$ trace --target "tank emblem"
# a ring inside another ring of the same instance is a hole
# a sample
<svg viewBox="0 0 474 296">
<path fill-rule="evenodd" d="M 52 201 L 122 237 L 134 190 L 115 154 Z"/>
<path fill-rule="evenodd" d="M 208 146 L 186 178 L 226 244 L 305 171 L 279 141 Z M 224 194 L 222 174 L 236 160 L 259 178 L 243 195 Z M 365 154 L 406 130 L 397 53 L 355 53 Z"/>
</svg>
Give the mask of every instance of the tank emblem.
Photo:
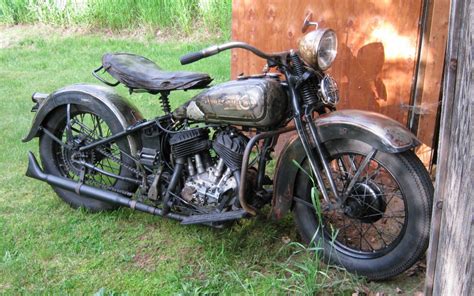
<svg viewBox="0 0 474 296">
<path fill-rule="evenodd" d="M 246 94 L 247 95 L 242 96 L 238 102 L 241 110 L 248 110 L 252 109 L 256 106 L 256 102 L 255 98 L 252 97 Z"/>
<path fill-rule="evenodd" d="M 239 94 L 234 95 L 226 95 L 220 98 L 210 98 L 210 105 L 218 105 L 222 106 L 223 110 L 240 111 L 245 111 L 254 109 L 257 105 L 257 100 L 253 96 L 246 94 L 243 95 Z"/>
</svg>

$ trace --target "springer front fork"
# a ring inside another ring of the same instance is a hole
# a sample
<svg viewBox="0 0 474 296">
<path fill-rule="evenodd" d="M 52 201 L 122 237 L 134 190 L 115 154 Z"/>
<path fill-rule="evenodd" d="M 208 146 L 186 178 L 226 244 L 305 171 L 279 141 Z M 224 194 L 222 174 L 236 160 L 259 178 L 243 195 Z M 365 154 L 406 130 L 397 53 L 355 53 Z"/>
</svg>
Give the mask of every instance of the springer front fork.
<svg viewBox="0 0 474 296">
<path fill-rule="evenodd" d="M 302 75 L 295 76 L 287 71 L 285 73 L 290 92 L 290 96 L 294 114 L 294 122 L 300 139 L 305 152 L 319 190 L 325 201 L 328 206 L 328 210 L 343 207 L 345 201 L 361 172 L 365 167 L 370 159 L 372 158 L 374 153 L 369 153 L 355 174 L 347 187 L 341 192 L 338 191 L 329 163 L 329 156 L 323 145 L 316 126 L 313 116 L 313 108 L 310 106 L 300 107 L 307 104 L 301 104 L 301 100 L 299 88 L 305 83 L 300 81 Z M 331 200 L 330 198 L 330 191 L 335 199 Z M 326 185 L 323 179 L 323 173 L 327 181 Z"/>
<path fill-rule="evenodd" d="M 349 183 L 339 192 L 333 177 L 329 163 L 329 155 L 322 143 L 310 108 L 306 108 L 303 114 L 295 114 L 294 119 L 298 134 L 301 141 L 319 189 L 328 206 L 323 210 L 331 210 L 337 208 L 345 209 L 345 202 L 351 194 L 353 189 L 362 173 L 367 167 L 370 161 L 377 153 L 377 149 L 373 148 L 358 165 L 350 176 L 348 170 L 344 170 L 345 176 L 349 179 Z M 324 182 L 322 173 L 320 168 L 323 169 L 329 188 L 327 188 Z M 329 197 L 328 189 L 332 192 L 334 198 L 333 202 Z"/>
<path fill-rule="evenodd" d="M 297 92 L 293 76 L 287 74 L 287 78 L 294 115 L 294 120 L 297 132 L 309 161 L 310 166 L 315 178 L 315 180 L 322 195 L 328 205 L 332 205 L 319 167 L 323 168 L 329 181 L 330 188 L 334 195 L 336 200 L 340 200 L 334 180 L 330 172 L 328 163 L 321 146 L 321 141 L 312 117 L 312 112 L 308 109 L 302 112 L 300 104 L 299 94 Z M 309 129 L 316 155 L 313 152 L 310 140 L 306 132 L 306 128 Z M 303 118 L 305 118 L 305 122 L 303 122 Z"/>
</svg>

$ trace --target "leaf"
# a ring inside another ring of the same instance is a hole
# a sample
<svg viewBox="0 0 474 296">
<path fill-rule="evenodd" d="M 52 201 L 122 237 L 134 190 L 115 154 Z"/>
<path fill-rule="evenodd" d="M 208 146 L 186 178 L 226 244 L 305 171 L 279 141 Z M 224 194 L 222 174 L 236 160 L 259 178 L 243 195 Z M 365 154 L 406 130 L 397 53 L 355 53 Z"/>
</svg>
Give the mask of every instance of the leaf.
<svg viewBox="0 0 474 296">
<path fill-rule="evenodd" d="M 288 236 L 282 236 L 282 237 L 281 239 L 284 244 L 288 244 L 292 241 L 291 240 Z"/>
</svg>

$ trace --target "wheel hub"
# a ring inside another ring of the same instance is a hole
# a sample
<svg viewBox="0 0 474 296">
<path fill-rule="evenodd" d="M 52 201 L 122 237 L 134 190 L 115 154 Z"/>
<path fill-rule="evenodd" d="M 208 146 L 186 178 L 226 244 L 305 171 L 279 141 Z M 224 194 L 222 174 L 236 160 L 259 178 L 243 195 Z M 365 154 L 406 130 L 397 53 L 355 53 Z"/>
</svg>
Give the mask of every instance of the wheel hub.
<svg viewBox="0 0 474 296">
<path fill-rule="evenodd" d="M 379 188 L 375 184 L 365 183 L 356 183 L 351 193 L 346 200 L 344 208 L 344 212 L 348 217 L 359 220 L 365 223 L 374 223 L 383 217 L 386 207 L 386 203 Z"/>
<path fill-rule="evenodd" d="M 86 162 L 92 164 L 99 162 L 98 155 L 95 150 L 91 150 L 79 152 L 79 148 L 84 145 L 88 142 L 82 137 L 78 135 L 73 137 L 72 143 L 73 149 L 63 148 L 64 162 L 70 172 L 74 174 L 79 176 L 83 167 L 79 162 Z"/>
</svg>

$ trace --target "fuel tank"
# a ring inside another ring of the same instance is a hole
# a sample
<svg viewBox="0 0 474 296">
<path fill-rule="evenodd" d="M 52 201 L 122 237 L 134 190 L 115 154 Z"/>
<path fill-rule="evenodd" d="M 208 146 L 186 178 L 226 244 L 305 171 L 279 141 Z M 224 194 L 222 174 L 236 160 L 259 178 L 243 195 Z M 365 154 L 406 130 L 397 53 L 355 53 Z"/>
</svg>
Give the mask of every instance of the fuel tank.
<svg viewBox="0 0 474 296">
<path fill-rule="evenodd" d="M 218 123 L 222 123 L 252 127 L 268 127 L 276 125 L 283 121 L 286 116 L 288 100 L 286 92 L 283 88 L 278 80 L 270 78 L 247 78 L 226 82 L 210 88 L 202 92 L 183 105 L 179 107 L 173 112 L 173 116 L 177 119 L 190 119 L 197 122 Z"/>
</svg>

